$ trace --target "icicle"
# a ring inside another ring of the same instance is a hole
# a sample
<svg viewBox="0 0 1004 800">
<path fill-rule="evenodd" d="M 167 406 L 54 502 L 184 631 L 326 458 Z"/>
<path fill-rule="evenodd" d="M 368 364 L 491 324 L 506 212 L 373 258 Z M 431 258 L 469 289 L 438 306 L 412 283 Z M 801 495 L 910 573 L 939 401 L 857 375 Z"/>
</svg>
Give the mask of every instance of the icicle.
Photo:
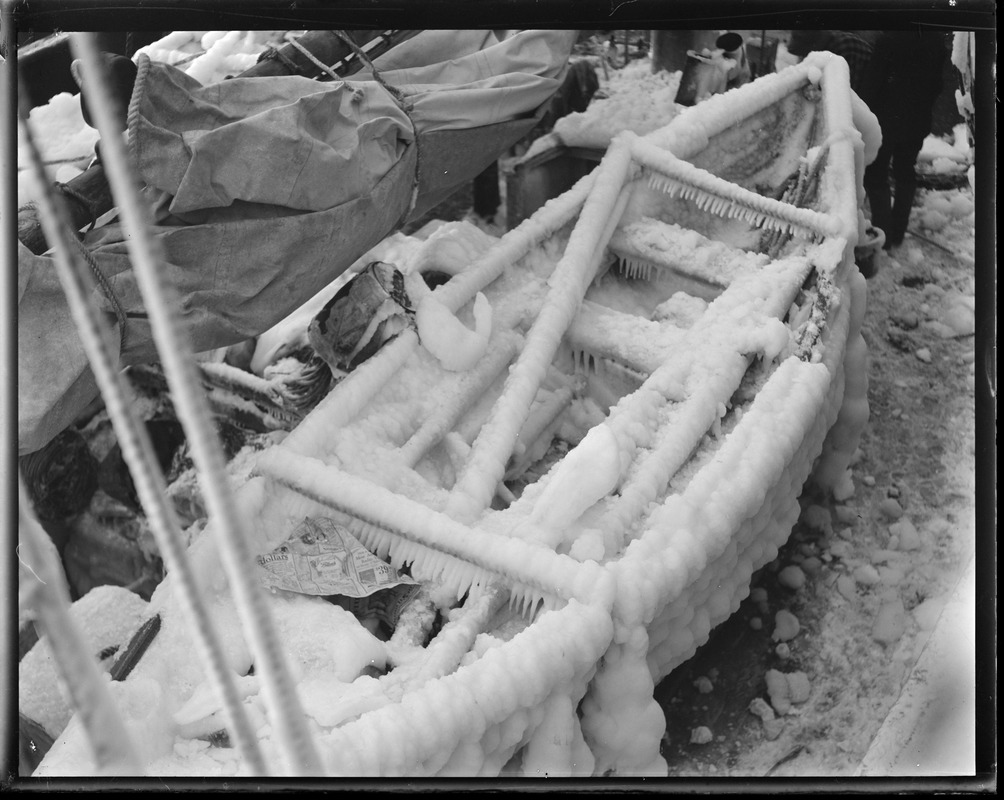
<svg viewBox="0 0 1004 800">
<path fill-rule="evenodd" d="M 710 196 L 718 196 L 731 205 L 742 206 L 812 230 L 821 235 L 839 235 L 841 225 L 835 217 L 805 208 L 801 208 L 757 194 L 736 184 L 731 183 L 674 156 L 668 151 L 660 149 L 644 139 L 635 139 L 632 144 L 632 154 L 645 171 L 657 174 L 664 180 L 674 180 L 684 185 L 682 196 L 686 199 L 697 198 L 697 206 L 707 210 Z M 659 179 L 655 178 L 653 182 L 658 185 Z"/>
</svg>

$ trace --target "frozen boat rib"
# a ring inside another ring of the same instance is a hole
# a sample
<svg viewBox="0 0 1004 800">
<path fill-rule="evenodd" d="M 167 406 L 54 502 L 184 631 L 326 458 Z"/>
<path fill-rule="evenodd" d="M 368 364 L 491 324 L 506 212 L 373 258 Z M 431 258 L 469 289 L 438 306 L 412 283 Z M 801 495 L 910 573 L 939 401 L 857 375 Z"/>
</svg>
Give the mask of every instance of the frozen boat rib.
<svg viewBox="0 0 1004 800">
<path fill-rule="evenodd" d="M 615 310 L 590 301 L 584 300 L 567 333 L 566 340 L 573 351 L 611 359 L 636 372 L 647 374 L 656 371 L 683 340 L 683 331 L 675 326 L 660 323 Z"/>
<path fill-rule="evenodd" d="M 746 372 L 754 353 L 768 349 L 780 352 L 788 337 L 778 318 L 785 313 L 812 268 L 811 260 L 793 258 L 742 276 L 733 283 L 733 291 L 724 293 L 710 305 L 698 323 L 681 334 L 675 348 L 638 390 L 622 399 L 603 423 L 623 453 L 617 481 L 618 493 L 612 495 L 607 508 L 593 525 L 613 535 L 621 535 L 666 488 L 673 475 L 687 461 L 711 426 L 717 422 Z M 576 491 L 577 473 L 571 459 L 556 466 L 542 483 L 553 493 Z M 761 331 L 774 320 L 776 335 L 760 339 Z M 540 504 L 541 499 L 533 494 L 533 502 Z M 601 500 L 597 495 L 589 504 Z"/>
<path fill-rule="evenodd" d="M 761 254 L 748 252 L 675 225 L 653 219 L 644 218 L 623 226 L 611 237 L 610 250 L 624 262 L 635 265 L 635 272 L 640 271 L 640 265 L 686 277 L 702 283 L 714 295 L 725 289 L 737 274 L 762 266 L 768 260 Z M 653 278 L 651 274 L 644 274 L 645 279 Z"/>
<path fill-rule="evenodd" d="M 454 427 L 469 406 L 481 396 L 511 362 L 518 352 L 523 337 L 508 331 L 497 337 L 493 342 L 493 348 L 472 369 L 452 379 L 443 393 L 443 401 L 435 405 L 433 411 L 400 449 L 400 456 L 404 463 L 412 467 Z"/>
<path fill-rule="evenodd" d="M 471 520 L 488 507 L 504 474 L 520 431 L 551 361 L 594 275 L 604 248 L 627 202 L 627 190 L 622 188 L 631 166 L 630 153 L 626 146 L 614 144 L 597 169 L 596 185 L 585 204 L 565 251 L 550 280 L 550 289 L 541 311 L 527 335 L 524 347 L 508 378 L 504 392 L 494 407 L 490 418 L 475 441 L 470 457 L 453 490 L 447 513 L 459 519 Z"/>
<path fill-rule="evenodd" d="M 407 692 L 415 690 L 430 681 L 454 672 L 463 657 L 470 649 L 476 636 L 484 631 L 488 623 L 496 612 L 505 605 L 506 600 L 510 595 L 510 588 L 501 582 L 495 581 L 488 584 L 457 619 L 449 621 L 425 650 L 421 658 L 395 670 L 381 679 L 388 696 L 395 701 L 400 701 Z"/>
</svg>

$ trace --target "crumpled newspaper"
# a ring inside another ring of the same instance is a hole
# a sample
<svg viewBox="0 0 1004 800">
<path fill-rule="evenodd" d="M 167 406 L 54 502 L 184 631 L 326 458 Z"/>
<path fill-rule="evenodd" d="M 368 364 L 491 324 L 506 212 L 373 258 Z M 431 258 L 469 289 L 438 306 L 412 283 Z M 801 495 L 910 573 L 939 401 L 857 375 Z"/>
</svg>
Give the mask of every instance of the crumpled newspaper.
<svg viewBox="0 0 1004 800">
<path fill-rule="evenodd" d="M 369 551 L 342 526 L 330 519 L 306 517 L 286 542 L 267 554 L 259 555 L 256 560 L 262 572 L 261 580 L 268 587 L 303 594 L 322 596 L 338 595 L 356 598 L 367 597 L 381 590 L 401 585 L 417 585 L 417 581 L 404 575 Z"/>
</svg>

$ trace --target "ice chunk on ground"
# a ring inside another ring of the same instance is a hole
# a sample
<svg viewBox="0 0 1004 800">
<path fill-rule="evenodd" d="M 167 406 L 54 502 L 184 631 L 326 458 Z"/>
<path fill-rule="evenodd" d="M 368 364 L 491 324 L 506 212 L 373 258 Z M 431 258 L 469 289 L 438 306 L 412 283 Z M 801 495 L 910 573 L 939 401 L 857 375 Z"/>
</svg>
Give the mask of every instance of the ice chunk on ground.
<svg viewBox="0 0 1004 800">
<path fill-rule="evenodd" d="M 804 585 L 805 581 L 805 575 L 801 568 L 795 565 L 789 565 L 780 571 L 778 575 L 778 580 L 781 585 L 791 590 L 796 591 Z"/>
<path fill-rule="evenodd" d="M 889 527 L 889 531 L 892 536 L 896 537 L 897 546 L 899 550 L 915 550 L 920 548 L 922 544 L 919 532 L 909 519 L 904 518 Z"/>
<path fill-rule="evenodd" d="M 705 744 L 711 742 L 713 739 L 713 735 L 710 729 L 705 726 L 700 726 L 692 730 L 690 740 L 690 744 Z"/>
<path fill-rule="evenodd" d="M 879 609 L 872 632 L 872 638 L 883 644 L 892 644 L 899 640 L 905 631 L 909 621 L 902 600 L 895 598 L 885 602 Z"/>
<path fill-rule="evenodd" d="M 782 609 L 777 612 L 775 616 L 775 627 L 772 637 L 774 641 L 780 641 L 784 642 L 789 641 L 795 637 L 798 633 L 800 628 L 798 619 L 791 612 Z"/>
<path fill-rule="evenodd" d="M 903 514 L 903 510 L 899 502 L 894 498 L 886 498 L 879 503 L 879 510 L 883 515 L 892 520 L 898 520 Z"/>
<path fill-rule="evenodd" d="M 811 692 L 811 685 L 805 672 L 801 671 L 790 673 L 783 673 L 777 670 L 771 669 L 765 675 L 769 697 L 774 710 L 779 714 L 785 714 L 789 712 L 793 704 L 800 704 L 807 701 Z"/>
</svg>

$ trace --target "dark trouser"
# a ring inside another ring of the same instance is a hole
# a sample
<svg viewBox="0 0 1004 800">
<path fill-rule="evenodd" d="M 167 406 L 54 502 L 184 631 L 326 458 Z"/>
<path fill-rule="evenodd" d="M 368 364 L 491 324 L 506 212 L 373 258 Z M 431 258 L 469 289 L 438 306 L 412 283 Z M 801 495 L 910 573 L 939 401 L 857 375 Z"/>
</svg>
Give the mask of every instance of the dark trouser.
<svg viewBox="0 0 1004 800">
<path fill-rule="evenodd" d="M 923 145 L 924 137 L 904 141 L 884 140 L 873 163 L 867 167 L 863 180 L 870 207 L 872 224 L 885 232 L 886 248 L 902 243 L 907 227 L 917 185 L 915 166 L 917 157 Z M 892 198 L 888 178 L 891 163 L 895 190 Z"/>
</svg>

